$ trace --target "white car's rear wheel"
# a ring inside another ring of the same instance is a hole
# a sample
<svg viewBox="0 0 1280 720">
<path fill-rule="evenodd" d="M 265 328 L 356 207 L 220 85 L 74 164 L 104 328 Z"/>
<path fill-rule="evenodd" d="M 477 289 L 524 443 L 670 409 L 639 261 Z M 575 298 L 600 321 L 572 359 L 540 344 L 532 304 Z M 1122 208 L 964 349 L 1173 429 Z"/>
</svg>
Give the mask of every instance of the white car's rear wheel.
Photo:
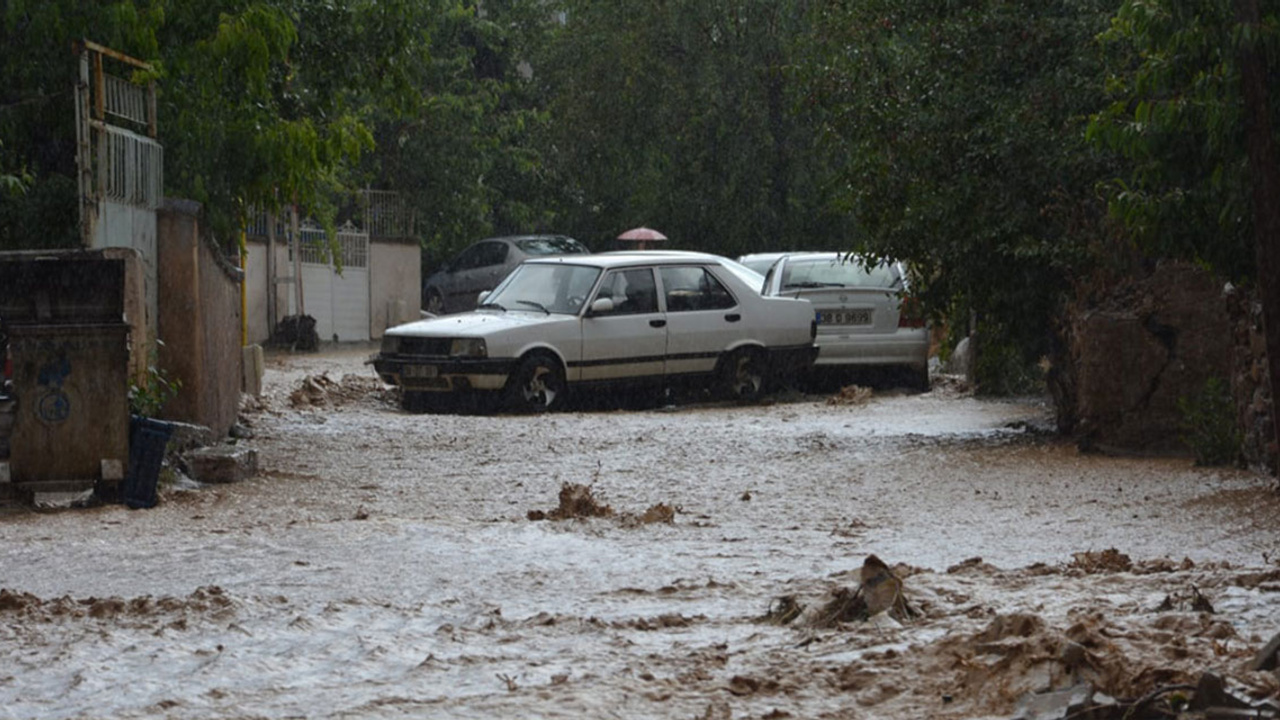
<svg viewBox="0 0 1280 720">
<path fill-rule="evenodd" d="M 767 375 L 766 361 L 763 353 L 757 350 L 743 348 L 735 351 L 726 358 L 721 366 L 720 377 L 721 394 L 727 398 L 742 403 L 750 403 L 759 401 L 766 391 Z"/>
</svg>

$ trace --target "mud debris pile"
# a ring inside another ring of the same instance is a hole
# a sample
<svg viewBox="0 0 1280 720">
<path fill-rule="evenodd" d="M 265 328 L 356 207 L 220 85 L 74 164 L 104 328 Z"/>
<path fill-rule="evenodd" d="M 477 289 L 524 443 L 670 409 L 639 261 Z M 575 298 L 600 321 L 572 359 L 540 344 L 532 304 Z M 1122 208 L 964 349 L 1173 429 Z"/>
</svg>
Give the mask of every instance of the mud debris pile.
<svg viewBox="0 0 1280 720">
<path fill-rule="evenodd" d="M 608 504 L 599 502 L 594 495 L 592 486 L 567 482 L 562 484 L 559 494 L 559 506 L 548 512 L 537 510 L 528 511 L 528 520 L 561 520 L 578 518 L 609 517 L 614 515 L 614 510 Z"/>
<path fill-rule="evenodd" d="M 680 509 L 675 506 L 660 502 L 653 505 L 640 514 L 628 513 L 618 513 L 609 505 L 596 498 L 592 485 L 566 482 L 562 484 L 559 494 L 559 505 L 550 511 L 534 510 L 528 511 L 527 518 L 532 521 L 595 518 L 615 518 L 624 526 L 632 527 L 657 523 L 672 523 Z"/>
<path fill-rule="evenodd" d="M 850 385 L 841 388 L 837 393 L 828 398 L 827 404 L 835 406 L 854 406 L 866 404 L 873 397 L 873 392 L 872 388 L 855 385 Z"/>
<path fill-rule="evenodd" d="M 393 400 L 391 391 L 377 378 L 352 374 L 344 374 L 339 381 L 333 380 L 327 372 L 319 375 L 308 375 L 301 380 L 298 386 L 289 396 L 290 404 L 296 409 L 321 408 L 336 408 L 352 403 L 372 399 L 378 402 L 389 402 Z"/>
<path fill-rule="evenodd" d="M 800 592 L 777 597 L 755 622 L 792 628 L 803 636 L 795 647 L 812 656 L 856 651 L 856 659 L 828 671 L 829 681 L 864 707 L 895 707 L 895 718 L 931 695 L 938 702 L 930 718 L 1005 717 L 1030 720 L 1178 718 L 1182 720 L 1235 717 L 1280 718 L 1280 634 L 1267 645 L 1258 635 L 1242 636 L 1231 619 L 1215 612 L 1209 594 L 1228 598 L 1273 587 L 1277 573 L 1235 572 L 1208 562 L 1199 568 L 1188 560 L 1135 562 L 1113 548 L 1099 553 L 1075 553 L 1070 561 L 1056 566 L 1038 564 L 1017 570 L 1001 570 L 975 557 L 951 567 L 943 575 L 902 564 L 891 567 L 872 554 L 854 574 L 860 582 L 828 589 L 826 600 L 810 607 Z M 996 598 L 1017 587 L 1054 588 L 1073 599 L 1062 616 L 1034 602 L 1018 610 Z M 1154 588 L 1165 588 L 1165 602 L 1113 604 L 1106 588 L 1142 577 Z M 804 671 L 775 665 L 780 678 Z"/>
</svg>

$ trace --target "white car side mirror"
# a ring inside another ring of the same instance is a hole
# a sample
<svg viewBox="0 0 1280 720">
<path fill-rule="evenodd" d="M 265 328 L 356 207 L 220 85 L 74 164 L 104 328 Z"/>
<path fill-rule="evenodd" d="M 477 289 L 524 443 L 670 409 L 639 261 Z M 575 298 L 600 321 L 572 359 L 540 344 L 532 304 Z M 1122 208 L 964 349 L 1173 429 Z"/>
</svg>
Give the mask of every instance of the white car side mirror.
<svg viewBox="0 0 1280 720">
<path fill-rule="evenodd" d="M 607 297 L 602 297 L 595 300 L 590 307 L 590 311 L 592 315 L 604 314 L 611 313 L 615 308 L 613 300 Z"/>
<path fill-rule="evenodd" d="M 483 304 L 488 296 L 489 296 L 491 291 L 481 291 L 477 297 L 477 305 Z"/>
</svg>

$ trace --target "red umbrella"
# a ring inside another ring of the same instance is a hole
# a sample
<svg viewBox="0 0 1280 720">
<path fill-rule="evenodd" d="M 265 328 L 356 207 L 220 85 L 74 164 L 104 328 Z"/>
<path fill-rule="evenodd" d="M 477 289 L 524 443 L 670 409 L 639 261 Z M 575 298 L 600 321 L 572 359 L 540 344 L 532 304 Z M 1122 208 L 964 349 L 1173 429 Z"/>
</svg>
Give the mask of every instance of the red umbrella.
<svg viewBox="0 0 1280 720">
<path fill-rule="evenodd" d="M 662 241 L 667 240 L 667 237 L 658 231 L 645 227 L 638 227 L 627 231 L 618 236 L 618 240 L 645 241 Z"/>
</svg>

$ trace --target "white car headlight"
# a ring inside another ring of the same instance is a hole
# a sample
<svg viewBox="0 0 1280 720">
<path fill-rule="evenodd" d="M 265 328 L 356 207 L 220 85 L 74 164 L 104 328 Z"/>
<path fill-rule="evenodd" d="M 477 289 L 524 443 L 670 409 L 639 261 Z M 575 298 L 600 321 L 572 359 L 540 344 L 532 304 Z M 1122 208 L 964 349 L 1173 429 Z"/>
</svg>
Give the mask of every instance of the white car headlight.
<svg viewBox="0 0 1280 720">
<path fill-rule="evenodd" d="M 484 339 L 480 338 L 461 338 L 452 340 L 450 348 L 450 357 L 487 357 L 487 347 Z"/>
<path fill-rule="evenodd" d="M 399 352 L 400 340 L 399 336 L 384 335 L 381 344 L 381 352 L 384 354 L 396 354 Z"/>
</svg>

